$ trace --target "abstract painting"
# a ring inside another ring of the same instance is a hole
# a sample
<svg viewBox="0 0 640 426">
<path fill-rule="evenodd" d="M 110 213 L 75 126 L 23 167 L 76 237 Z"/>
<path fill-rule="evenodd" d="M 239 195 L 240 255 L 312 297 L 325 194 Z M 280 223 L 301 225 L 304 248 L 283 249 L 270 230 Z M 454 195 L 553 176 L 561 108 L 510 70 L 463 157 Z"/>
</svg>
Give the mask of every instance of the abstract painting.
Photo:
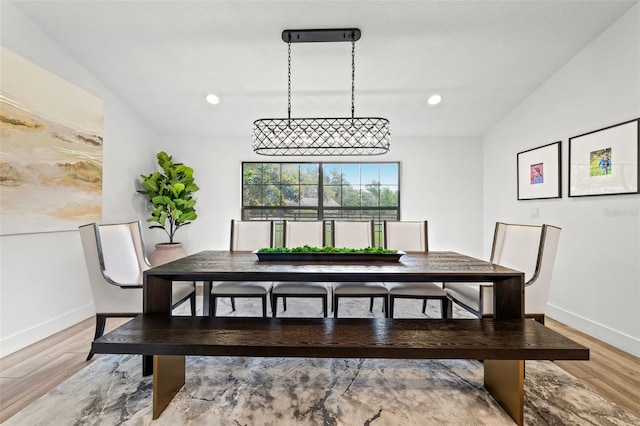
<svg viewBox="0 0 640 426">
<path fill-rule="evenodd" d="M 72 230 L 85 223 L 100 221 L 102 213 L 103 125 L 103 104 L 102 100 L 1 46 L 2 69 L 0 88 L 0 235 Z"/>
</svg>

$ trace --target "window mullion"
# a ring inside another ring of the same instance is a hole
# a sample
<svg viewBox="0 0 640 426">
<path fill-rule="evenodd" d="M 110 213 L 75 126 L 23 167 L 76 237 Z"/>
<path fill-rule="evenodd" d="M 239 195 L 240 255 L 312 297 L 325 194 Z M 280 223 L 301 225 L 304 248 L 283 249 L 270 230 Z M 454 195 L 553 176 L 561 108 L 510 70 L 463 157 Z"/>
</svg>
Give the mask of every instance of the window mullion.
<svg viewBox="0 0 640 426">
<path fill-rule="evenodd" d="M 323 162 L 317 163 L 318 171 L 318 219 L 323 221 L 324 217 L 324 183 Z"/>
</svg>

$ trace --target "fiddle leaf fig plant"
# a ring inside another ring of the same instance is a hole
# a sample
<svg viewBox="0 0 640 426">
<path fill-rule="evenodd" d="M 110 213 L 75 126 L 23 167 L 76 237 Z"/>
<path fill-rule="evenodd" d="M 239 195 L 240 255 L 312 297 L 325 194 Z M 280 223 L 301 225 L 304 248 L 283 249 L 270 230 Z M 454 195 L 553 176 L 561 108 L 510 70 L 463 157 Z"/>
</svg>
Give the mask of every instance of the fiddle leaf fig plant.
<svg viewBox="0 0 640 426">
<path fill-rule="evenodd" d="M 195 183 L 193 176 L 193 169 L 181 163 L 174 163 L 171 156 L 162 151 L 157 154 L 158 165 L 163 170 L 154 172 L 148 175 L 140 175 L 143 190 L 138 190 L 139 193 L 147 195 L 152 204 L 151 211 L 151 217 L 146 220 L 152 224 L 149 229 L 163 229 L 169 237 L 169 243 L 174 243 L 174 235 L 180 227 L 190 224 L 194 220 L 198 218 L 194 207 L 197 201 L 191 195 L 200 189 Z"/>
</svg>

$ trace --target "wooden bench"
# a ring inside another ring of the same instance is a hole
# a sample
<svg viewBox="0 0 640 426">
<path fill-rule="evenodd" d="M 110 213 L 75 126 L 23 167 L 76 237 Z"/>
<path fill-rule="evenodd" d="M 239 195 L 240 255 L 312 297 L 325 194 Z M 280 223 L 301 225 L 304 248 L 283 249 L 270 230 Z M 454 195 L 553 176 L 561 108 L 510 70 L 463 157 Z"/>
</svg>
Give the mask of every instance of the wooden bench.
<svg viewBox="0 0 640 426">
<path fill-rule="evenodd" d="M 436 359 L 469 359 L 484 360 L 484 386 L 496 400 L 518 424 L 523 424 L 524 388 L 524 360 L 586 360 L 590 357 L 588 349 L 532 320 L 459 320 L 359 319 L 228 318 L 190 317 L 170 317 L 162 315 L 141 315 L 93 342 L 92 348 L 95 353 L 140 354 L 153 356 L 154 375 L 153 386 L 153 419 L 158 417 L 185 383 L 185 355 L 223 356 L 339 358 Z"/>
</svg>

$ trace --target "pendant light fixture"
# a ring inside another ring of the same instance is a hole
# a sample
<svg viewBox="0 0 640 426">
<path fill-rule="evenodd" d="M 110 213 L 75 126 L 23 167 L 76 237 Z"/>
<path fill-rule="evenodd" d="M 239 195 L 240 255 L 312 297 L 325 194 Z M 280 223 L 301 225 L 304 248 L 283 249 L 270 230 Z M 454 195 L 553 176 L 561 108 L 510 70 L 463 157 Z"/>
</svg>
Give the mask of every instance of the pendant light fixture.
<svg viewBox="0 0 640 426">
<path fill-rule="evenodd" d="M 286 30 L 282 31 L 282 39 L 288 45 L 288 118 L 259 119 L 254 121 L 252 149 L 258 154 L 274 156 L 380 155 L 389 152 L 390 138 L 390 125 L 388 119 L 375 117 L 355 117 L 355 42 L 360 39 L 361 33 L 358 28 L 349 28 L 345 29 L 318 29 Z M 291 118 L 291 44 L 309 42 L 350 42 L 352 46 L 351 99 L 351 117 L 331 118 Z"/>
</svg>

